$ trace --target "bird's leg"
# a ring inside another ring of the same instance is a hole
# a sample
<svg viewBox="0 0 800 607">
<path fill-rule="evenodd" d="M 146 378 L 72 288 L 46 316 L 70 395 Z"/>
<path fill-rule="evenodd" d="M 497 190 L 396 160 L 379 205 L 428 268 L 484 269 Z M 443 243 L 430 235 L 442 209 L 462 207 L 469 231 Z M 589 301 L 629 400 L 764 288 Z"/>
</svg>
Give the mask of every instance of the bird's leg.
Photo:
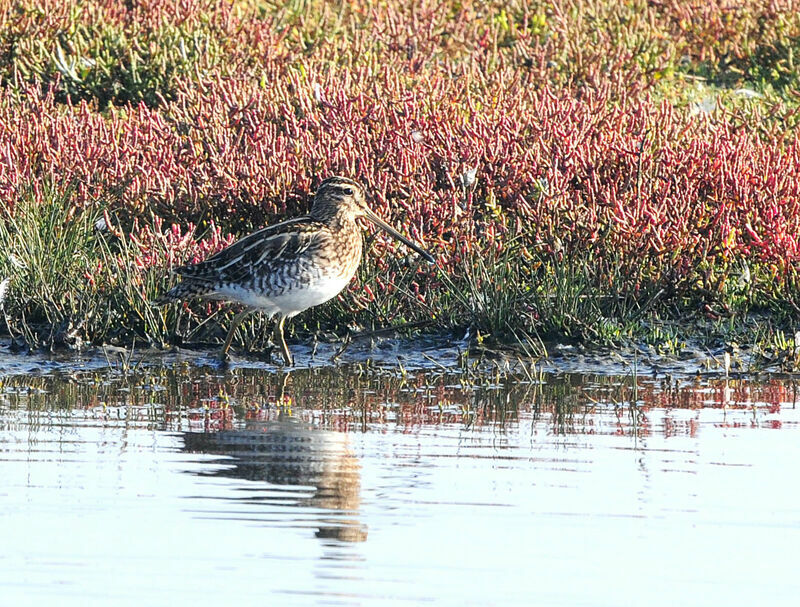
<svg viewBox="0 0 800 607">
<path fill-rule="evenodd" d="M 284 338 L 284 324 L 287 317 L 282 315 L 275 324 L 273 335 L 273 341 L 277 344 L 279 343 L 281 347 L 284 360 L 286 366 L 293 366 L 293 359 Z"/>
<path fill-rule="evenodd" d="M 239 325 L 253 310 L 245 309 L 235 315 L 230 327 L 224 344 L 220 352 L 219 357 L 223 361 L 227 359 L 227 354 L 232 342 L 236 330 Z"/>
</svg>

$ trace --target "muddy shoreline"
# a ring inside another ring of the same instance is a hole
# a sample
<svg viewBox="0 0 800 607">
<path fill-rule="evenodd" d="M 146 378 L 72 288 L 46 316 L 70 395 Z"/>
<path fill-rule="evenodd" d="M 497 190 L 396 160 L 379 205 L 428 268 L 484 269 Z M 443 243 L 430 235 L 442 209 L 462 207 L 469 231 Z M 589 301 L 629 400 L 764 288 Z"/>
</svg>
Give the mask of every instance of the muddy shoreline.
<svg viewBox="0 0 800 607">
<path fill-rule="evenodd" d="M 576 373 L 596 375 L 638 375 L 654 377 L 676 377 L 699 376 L 711 378 L 726 376 L 726 357 L 729 365 L 727 375 L 731 377 L 770 375 L 779 376 L 797 376 L 774 365 L 768 365 L 744 348 L 731 354 L 726 348 L 687 347 L 677 356 L 659 354 L 645 345 L 608 348 L 556 343 L 545 344 L 549 355 L 544 358 L 527 358 L 514 351 L 477 347 L 465 340 L 446 335 L 410 339 L 355 339 L 344 348 L 342 341 L 291 344 L 296 357 L 295 369 L 342 367 L 357 367 L 394 370 L 398 372 L 436 370 L 455 374 L 469 370 L 481 374 L 501 373 L 514 375 Z M 267 351 L 234 351 L 229 361 L 222 363 L 217 358 L 217 348 L 210 344 L 193 344 L 168 350 L 146 347 L 93 346 L 79 350 L 15 352 L 10 339 L 1 339 L 0 344 L 0 373 L 5 375 L 42 374 L 112 368 L 125 369 L 182 364 L 220 369 L 257 369 L 278 372 L 287 370 L 280 364 L 280 357 Z"/>
</svg>

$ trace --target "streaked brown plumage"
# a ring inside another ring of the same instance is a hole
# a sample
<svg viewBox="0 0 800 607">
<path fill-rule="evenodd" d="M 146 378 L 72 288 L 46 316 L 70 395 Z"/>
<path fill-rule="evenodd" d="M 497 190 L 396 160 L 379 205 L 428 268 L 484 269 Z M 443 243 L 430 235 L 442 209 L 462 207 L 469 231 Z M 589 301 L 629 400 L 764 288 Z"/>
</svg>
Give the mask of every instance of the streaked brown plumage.
<svg viewBox="0 0 800 607">
<path fill-rule="evenodd" d="M 333 177 L 322 182 L 316 193 L 311 213 L 254 232 L 200 263 L 176 268 L 175 272 L 184 280 L 155 302 L 160 305 L 177 300 L 197 298 L 229 301 L 246 305 L 246 309 L 234 318 L 221 352 L 222 357 L 227 355 L 236 328 L 246 315 L 256 310 L 262 310 L 270 316 L 278 315 L 273 338 L 281 345 L 285 364 L 294 364 L 283 335 L 285 320 L 311 307 L 325 302 L 338 294 L 351 280 L 360 262 L 362 247 L 361 231 L 356 221 L 360 217 L 365 217 L 417 252 L 430 263 L 434 262 L 431 255 L 407 239 L 379 218 L 366 206 L 364 189 L 355 181 L 342 177 Z"/>
</svg>

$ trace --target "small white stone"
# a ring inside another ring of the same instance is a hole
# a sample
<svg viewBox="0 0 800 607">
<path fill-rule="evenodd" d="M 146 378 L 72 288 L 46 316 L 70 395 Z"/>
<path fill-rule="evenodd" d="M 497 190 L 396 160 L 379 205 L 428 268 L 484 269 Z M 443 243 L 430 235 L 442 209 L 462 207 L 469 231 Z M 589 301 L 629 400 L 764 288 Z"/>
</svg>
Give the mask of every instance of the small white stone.
<svg viewBox="0 0 800 607">
<path fill-rule="evenodd" d="M 751 275 L 749 267 L 747 263 L 745 263 L 741 274 L 738 281 L 738 285 L 741 289 L 747 286 L 751 283 Z"/>
<path fill-rule="evenodd" d="M 313 94 L 314 98 L 317 103 L 323 103 L 323 94 L 322 87 L 318 83 L 314 83 L 312 88 L 313 90 Z"/>
<path fill-rule="evenodd" d="M 24 269 L 28 266 L 14 254 L 9 254 L 7 258 L 11 265 L 20 269 Z"/>
<path fill-rule="evenodd" d="M 477 173 L 477 168 L 469 169 L 463 173 L 460 177 L 461 182 L 464 187 L 467 188 L 473 185 L 477 181 L 476 177 Z"/>
<path fill-rule="evenodd" d="M 10 278 L 6 278 L 0 282 L 0 307 L 2 307 L 8 291 L 8 287 L 10 283 Z"/>
<path fill-rule="evenodd" d="M 748 98 L 759 98 L 763 97 L 763 95 L 751 89 L 747 88 L 740 88 L 733 91 L 734 94 L 740 96 Z"/>
</svg>

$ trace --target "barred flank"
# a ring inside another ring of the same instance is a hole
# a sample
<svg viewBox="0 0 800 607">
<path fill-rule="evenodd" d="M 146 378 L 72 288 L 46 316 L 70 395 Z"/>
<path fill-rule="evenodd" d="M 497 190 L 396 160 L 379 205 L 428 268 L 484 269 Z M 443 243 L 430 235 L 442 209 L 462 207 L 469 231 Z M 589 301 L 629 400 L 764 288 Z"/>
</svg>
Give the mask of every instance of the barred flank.
<svg viewBox="0 0 800 607">
<path fill-rule="evenodd" d="M 151 304 L 155 306 L 162 306 L 175 301 L 184 300 L 200 297 L 211 294 L 215 292 L 213 285 L 206 283 L 188 280 L 184 280 L 165 294 L 155 299 Z"/>
</svg>

